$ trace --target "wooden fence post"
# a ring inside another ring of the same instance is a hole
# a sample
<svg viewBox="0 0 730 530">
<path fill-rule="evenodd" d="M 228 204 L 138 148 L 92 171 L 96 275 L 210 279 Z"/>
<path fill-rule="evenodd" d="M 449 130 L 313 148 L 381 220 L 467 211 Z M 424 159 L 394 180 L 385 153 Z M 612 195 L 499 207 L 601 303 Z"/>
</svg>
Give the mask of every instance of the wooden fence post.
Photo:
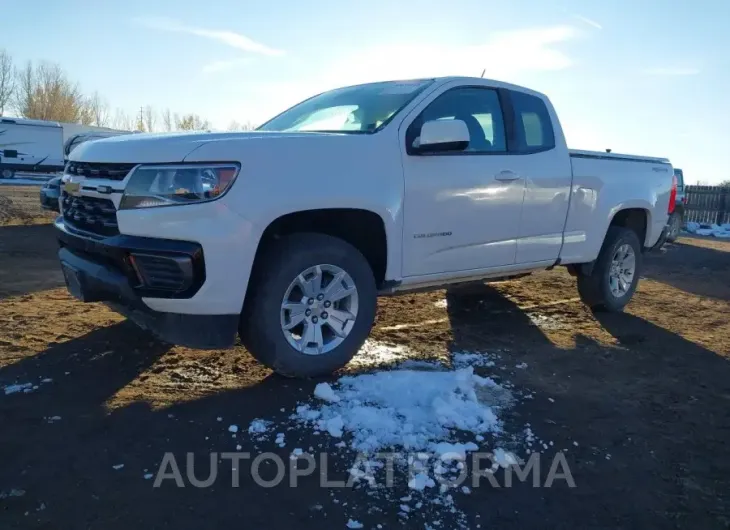
<svg viewBox="0 0 730 530">
<path fill-rule="evenodd" d="M 728 189 L 730 188 L 723 186 L 721 190 L 718 208 L 716 216 L 716 223 L 714 224 L 721 225 L 724 223 L 724 220 L 727 209 L 728 202 L 727 201 Z"/>
</svg>

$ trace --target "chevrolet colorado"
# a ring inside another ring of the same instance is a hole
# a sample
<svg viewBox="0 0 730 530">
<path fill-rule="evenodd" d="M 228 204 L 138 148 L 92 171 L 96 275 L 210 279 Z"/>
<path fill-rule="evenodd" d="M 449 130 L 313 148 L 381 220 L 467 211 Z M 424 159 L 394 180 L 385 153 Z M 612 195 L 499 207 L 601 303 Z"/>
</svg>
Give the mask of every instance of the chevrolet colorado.
<svg viewBox="0 0 730 530">
<path fill-rule="evenodd" d="M 103 301 L 168 342 L 202 349 L 231 347 L 237 334 L 252 355 L 282 375 L 307 377 L 329 373 L 347 364 L 364 342 L 374 321 L 377 296 L 521 274 L 564 265 L 576 276 L 579 295 L 590 308 L 619 312 L 631 299 L 640 276 L 642 252 L 662 244 L 674 202 L 673 169 L 667 159 L 569 150 L 555 110 L 546 96 L 522 87 L 486 79 L 442 78 L 365 84 L 325 92 L 292 107 L 250 133 L 131 134 L 85 143 L 72 151 L 62 179 L 61 214 L 55 223 L 60 244 L 59 257 L 69 291 L 83 302 Z"/>
</svg>

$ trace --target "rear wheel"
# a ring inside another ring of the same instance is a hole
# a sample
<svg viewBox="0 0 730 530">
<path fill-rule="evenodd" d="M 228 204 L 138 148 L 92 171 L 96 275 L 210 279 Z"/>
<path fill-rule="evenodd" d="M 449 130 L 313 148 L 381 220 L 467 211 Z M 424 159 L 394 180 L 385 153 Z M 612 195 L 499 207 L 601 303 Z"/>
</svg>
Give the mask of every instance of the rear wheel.
<svg viewBox="0 0 730 530">
<path fill-rule="evenodd" d="M 346 365 L 358 351 L 369 334 L 375 316 L 377 291 L 372 271 L 366 259 L 355 247 L 340 239 L 322 234 L 295 234 L 282 239 L 263 252 L 255 275 L 251 280 L 252 290 L 246 301 L 240 327 L 241 341 L 255 358 L 278 373 L 290 377 L 313 377 L 329 374 Z"/>
<path fill-rule="evenodd" d="M 1 173 L 0 171 L 0 176 L 5 179 L 10 179 L 14 178 L 15 173 L 14 170 L 9 169 L 5 168 L 7 169 L 3 169 Z"/>
<path fill-rule="evenodd" d="M 667 240 L 674 243 L 679 236 L 681 229 L 682 220 L 680 212 L 675 212 L 671 214 L 669 222 L 669 228 L 667 236 Z"/>
<path fill-rule="evenodd" d="M 635 231 L 623 227 L 611 226 L 608 231 L 601 250 L 590 275 L 580 274 L 578 278 L 578 290 L 582 301 L 592 309 L 597 311 L 620 312 L 630 301 L 636 289 L 640 275 L 641 257 L 641 245 Z"/>
</svg>

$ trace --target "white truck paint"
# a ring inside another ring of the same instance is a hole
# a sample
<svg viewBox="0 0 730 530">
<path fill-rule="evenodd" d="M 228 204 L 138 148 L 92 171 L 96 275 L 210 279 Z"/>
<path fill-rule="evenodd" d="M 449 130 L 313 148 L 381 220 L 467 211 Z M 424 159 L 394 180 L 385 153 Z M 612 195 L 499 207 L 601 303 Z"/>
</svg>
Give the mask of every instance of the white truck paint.
<svg viewBox="0 0 730 530">
<path fill-rule="evenodd" d="M 63 176 L 70 195 L 113 202 L 119 231 L 123 236 L 189 242 L 201 246 L 206 278 L 192 296 L 152 296 L 142 288 L 138 297 L 145 311 L 196 317 L 247 316 L 247 305 L 258 304 L 267 281 L 258 262 L 280 238 L 302 231 L 331 234 L 359 249 L 372 272 L 377 290 L 382 294 L 525 273 L 567 264 L 578 277 L 581 294 L 589 305 L 619 310 L 629 301 L 638 280 L 641 251 L 659 244 L 667 223 L 673 172 L 667 159 L 568 150 L 557 114 L 546 96 L 528 89 L 492 80 L 469 78 L 445 78 L 366 85 L 325 93 L 288 110 L 256 131 L 237 133 L 194 133 L 126 135 L 81 145 L 72 152 L 69 160 L 92 168 L 104 164 L 189 164 L 231 163 L 241 167 L 233 184 L 214 200 L 181 205 L 119 209 L 138 168 L 117 182 L 90 174 Z M 274 330 L 269 338 L 248 341 L 253 354 L 284 374 L 311 375 L 340 367 L 357 351 L 367 332 L 352 343 L 345 342 L 328 354 L 319 344 L 317 361 L 281 341 Z M 626 276 L 627 246 L 638 250 L 625 294 L 613 301 L 605 295 L 617 281 Z M 72 217 L 57 222 L 62 239 L 87 238 L 103 246 L 108 240 L 75 229 Z M 363 313 L 374 296 L 364 281 L 354 280 Z M 276 360 L 256 350 L 264 340 L 276 345 Z M 272 322 L 289 318 L 286 308 L 267 316 Z M 284 264 L 265 262 L 272 275 Z M 391 110 L 387 104 L 397 100 L 401 103 Z M 251 278 L 256 263 L 258 276 Z"/>
</svg>

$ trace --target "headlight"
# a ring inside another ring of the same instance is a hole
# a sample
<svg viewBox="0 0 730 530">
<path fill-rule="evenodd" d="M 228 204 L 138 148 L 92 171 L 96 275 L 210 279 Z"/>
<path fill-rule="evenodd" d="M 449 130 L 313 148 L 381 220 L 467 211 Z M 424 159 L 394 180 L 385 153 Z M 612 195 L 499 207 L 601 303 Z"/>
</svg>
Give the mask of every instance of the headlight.
<svg viewBox="0 0 730 530">
<path fill-rule="evenodd" d="M 120 205 L 120 209 L 128 209 L 199 203 L 214 200 L 224 194 L 234 181 L 239 171 L 239 165 L 231 163 L 217 164 L 142 165 L 137 166 L 133 171 L 125 190 Z"/>
</svg>

